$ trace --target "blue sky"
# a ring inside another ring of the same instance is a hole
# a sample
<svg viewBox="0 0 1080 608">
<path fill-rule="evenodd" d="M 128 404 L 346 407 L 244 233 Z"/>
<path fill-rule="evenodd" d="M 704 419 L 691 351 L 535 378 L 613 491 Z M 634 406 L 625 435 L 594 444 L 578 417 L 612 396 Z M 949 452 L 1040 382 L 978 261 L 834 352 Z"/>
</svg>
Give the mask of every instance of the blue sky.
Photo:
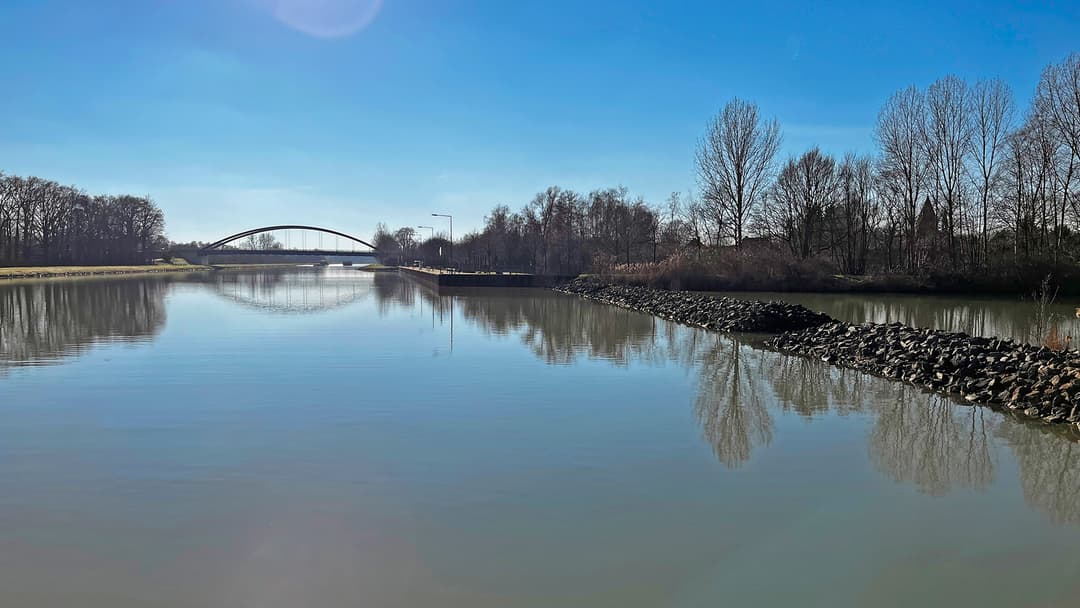
<svg viewBox="0 0 1080 608">
<path fill-rule="evenodd" d="M 785 156 L 815 144 L 835 153 L 872 150 L 872 129 L 879 106 L 893 91 L 909 84 L 925 85 L 950 72 L 969 79 L 1001 76 L 1013 86 L 1023 109 L 1044 66 L 1080 49 L 1080 3 L 887 3 L 719 2 L 419 0 L 0 0 L 0 171 L 44 176 L 94 192 L 150 194 L 166 212 L 169 235 L 176 240 L 206 240 L 254 226 L 290 222 L 317 224 L 368 237 L 380 219 L 394 225 L 429 224 L 431 211 L 454 213 L 456 233 L 479 226 L 486 211 L 499 202 L 516 208 L 553 183 L 583 191 L 621 183 L 654 203 L 694 186 L 693 151 L 708 119 L 733 95 L 753 100 L 782 123 Z"/>
</svg>

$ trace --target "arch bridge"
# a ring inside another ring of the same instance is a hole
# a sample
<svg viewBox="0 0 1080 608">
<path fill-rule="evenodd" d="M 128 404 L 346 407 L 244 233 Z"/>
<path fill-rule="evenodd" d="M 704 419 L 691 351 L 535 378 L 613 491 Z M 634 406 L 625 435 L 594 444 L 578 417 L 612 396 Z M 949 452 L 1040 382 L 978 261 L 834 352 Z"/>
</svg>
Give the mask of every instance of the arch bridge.
<svg viewBox="0 0 1080 608">
<path fill-rule="evenodd" d="M 335 257 L 369 257 L 377 255 L 378 251 L 375 246 L 361 239 L 343 232 L 321 227 L 304 225 L 276 225 L 251 229 L 227 236 L 205 246 L 198 250 L 197 254 L 204 263 L 213 255 L 247 256 L 316 257 L 320 258 Z M 323 235 L 333 236 L 333 246 L 323 247 Z M 307 233 L 316 233 L 309 242 Z M 299 231 L 299 235 L 293 236 L 293 231 Z M 345 245 L 348 249 L 342 248 L 342 240 Z"/>
</svg>

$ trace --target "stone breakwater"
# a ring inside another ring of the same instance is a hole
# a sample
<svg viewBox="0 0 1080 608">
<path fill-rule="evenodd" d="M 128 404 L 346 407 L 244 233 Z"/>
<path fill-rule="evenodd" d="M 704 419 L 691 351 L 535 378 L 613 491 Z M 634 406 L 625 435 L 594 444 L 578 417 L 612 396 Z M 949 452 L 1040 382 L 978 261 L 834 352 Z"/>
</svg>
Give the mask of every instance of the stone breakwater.
<svg viewBox="0 0 1080 608">
<path fill-rule="evenodd" d="M 716 331 L 737 332 L 772 333 L 808 328 L 832 321 L 827 315 L 812 311 L 802 306 L 778 302 L 753 301 L 714 297 L 697 293 L 660 290 L 643 287 L 603 283 L 597 280 L 579 278 L 557 287 L 556 291 L 578 295 L 597 301 L 658 316 L 665 319 L 688 325 Z"/>
<path fill-rule="evenodd" d="M 852 325 L 840 322 L 831 322 L 820 326 L 781 334 L 768 340 L 766 345 L 781 351 L 816 358 L 829 363 L 911 383 L 930 390 L 951 395 L 965 402 L 1003 407 L 1027 418 L 1040 419 L 1049 423 L 1066 423 L 1080 428 L 1080 353 L 1073 351 L 1057 351 L 995 338 L 972 337 L 966 334 L 914 328 L 897 323 Z"/>
<path fill-rule="evenodd" d="M 766 347 L 901 381 L 953 397 L 960 402 L 1005 408 L 1019 417 L 1069 425 L 1080 432 L 1080 352 L 1052 350 L 1001 339 L 970 336 L 966 334 L 908 327 L 900 324 L 847 324 L 797 305 L 713 297 L 697 293 L 665 291 L 578 278 L 555 289 L 562 292 L 650 314 L 679 323 L 716 331 L 776 333 L 765 342 Z"/>
</svg>

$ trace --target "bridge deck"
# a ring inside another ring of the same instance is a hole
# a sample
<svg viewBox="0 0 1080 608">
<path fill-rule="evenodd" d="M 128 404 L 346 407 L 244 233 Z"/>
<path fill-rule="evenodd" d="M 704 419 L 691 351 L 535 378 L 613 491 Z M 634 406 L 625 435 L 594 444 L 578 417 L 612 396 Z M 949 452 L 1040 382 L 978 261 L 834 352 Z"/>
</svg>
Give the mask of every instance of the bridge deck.
<svg viewBox="0 0 1080 608">
<path fill-rule="evenodd" d="M 367 251 L 300 249 L 281 249 L 259 250 L 235 249 L 207 249 L 209 250 L 199 250 L 198 255 L 277 255 L 300 256 L 354 256 L 375 257 L 375 252 L 371 251 Z"/>
</svg>

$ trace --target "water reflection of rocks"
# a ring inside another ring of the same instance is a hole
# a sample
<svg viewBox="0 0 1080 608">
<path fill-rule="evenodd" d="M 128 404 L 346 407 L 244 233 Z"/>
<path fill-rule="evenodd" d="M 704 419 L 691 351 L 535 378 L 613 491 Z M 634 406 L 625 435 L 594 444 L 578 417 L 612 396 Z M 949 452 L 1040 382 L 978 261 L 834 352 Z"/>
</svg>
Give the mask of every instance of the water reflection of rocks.
<svg viewBox="0 0 1080 608">
<path fill-rule="evenodd" d="M 968 407 L 910 386 L 759 348 L 757 339 L 711 333 L 664 322 L 652 317 L 571 297 L 535 292 L 452 298 L 461 314 L 492 334 L 518 337 L 536 356 L 551 364 L 567 364 L 579 357 L 605 359 L 622 366 L 634 362 L 676 361 L 699 380 L 692 406 L 704 436 L 721 464 L 738 468 L 777 437 L 774 416 L 783 411 L 810 418 L 828 413 L 866 416 L 871 420 L 866 443 L 870 461 L 881 474 L 929 495 L 940 496 L 959 489 L 980 490 L 990 486 L 999 472 L 995 448 L 1004 444 L 1015 454 L 1025 499 L 1058 522 L 1080 523 L 1080 445 L 1071 437 L 1019 422 L 989 409 Z M 392 298 L 403 303 L 406 291 L 433 304 L 451 297 L 395 280 Z M 391 293 L 389 281 L 380 298 Z"/>
<path fill-rule="evenodd" d="M 165 324 L 164 297 L 169 288 L 170 280 L 94 280 L 21 282 L 0 286 L 0 373 L 11 367 L 46 364 L 80 353 L 92 344 L 113 341 L 131 342 L 150 341 Z"/>
</svg>

